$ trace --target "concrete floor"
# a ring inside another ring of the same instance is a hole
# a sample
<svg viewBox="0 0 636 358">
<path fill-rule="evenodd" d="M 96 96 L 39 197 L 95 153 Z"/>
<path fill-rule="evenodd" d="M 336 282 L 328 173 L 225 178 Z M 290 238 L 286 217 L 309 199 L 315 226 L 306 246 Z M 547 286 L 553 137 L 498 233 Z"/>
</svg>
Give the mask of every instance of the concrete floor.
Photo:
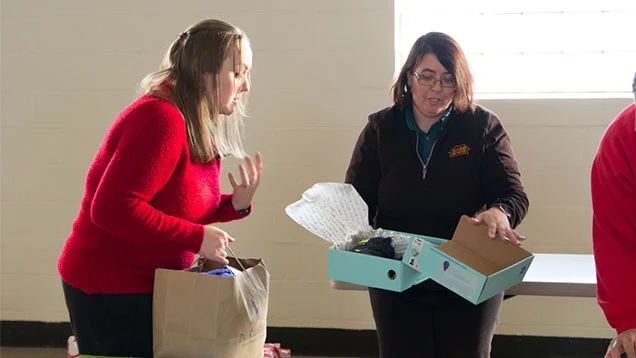
<svg viewBox="0 0 636 358">
<path fill-rule="evenodd" d="M 0 358 L 66 358 L 66 350 L 57 348 L 34 348 L 4 347 L 0 347 Z M 323 357 L 307 356 L 299 356 L 293 355 L 292 351 L 292 357 L 305 358 L 321 358 Z M 337 357 L 330 357 L 333 358 L 339 358 Z M 345 357 L 338 357 L 341 358 L 347 358 Z"/>
</svg>

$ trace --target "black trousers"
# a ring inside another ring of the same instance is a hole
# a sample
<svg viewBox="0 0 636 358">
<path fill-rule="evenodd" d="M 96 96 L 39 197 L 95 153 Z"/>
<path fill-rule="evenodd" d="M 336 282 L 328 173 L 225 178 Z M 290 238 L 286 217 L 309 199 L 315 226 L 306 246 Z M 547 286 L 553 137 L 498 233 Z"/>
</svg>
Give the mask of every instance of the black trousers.
<svg viewBox="0 0 636 358">
<path fill-rule="evenodd" d="M 429 280 L 400 293 L 378 289 L 370 288 L 369 293 L 376 327 L 381 358 L 490 358 L 491 344 L 503 299 L 503 292 L 478 305 L 474 305 L 456 294 Z"/>
<path fill-rule="evenodd" d="M 70 316 L 71 324 L 73 333 L 76 337 L 80 354 L 128 357 L 153 358 L 152 325 L 152 294 L 88 294 L 63 282 L 63 287 L 66 303 Z"/>
</svg>

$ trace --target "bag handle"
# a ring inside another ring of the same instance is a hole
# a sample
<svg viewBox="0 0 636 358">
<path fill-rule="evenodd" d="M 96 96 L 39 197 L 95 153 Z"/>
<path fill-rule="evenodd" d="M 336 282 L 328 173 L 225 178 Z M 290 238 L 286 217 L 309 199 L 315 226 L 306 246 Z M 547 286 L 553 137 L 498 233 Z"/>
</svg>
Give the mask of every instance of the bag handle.
<svg viewBox="0 0 636 358">
<path fill-rule="evenodd" d="M 237 262 L 240 266 L 243 271 L 246 271 L 245 267 L 242 264 L 239 258 L 232 249 L 229 245 L 225 246 L 227 247 L 232 255 L 233 256 L 235 257 Z"/>
</svg>

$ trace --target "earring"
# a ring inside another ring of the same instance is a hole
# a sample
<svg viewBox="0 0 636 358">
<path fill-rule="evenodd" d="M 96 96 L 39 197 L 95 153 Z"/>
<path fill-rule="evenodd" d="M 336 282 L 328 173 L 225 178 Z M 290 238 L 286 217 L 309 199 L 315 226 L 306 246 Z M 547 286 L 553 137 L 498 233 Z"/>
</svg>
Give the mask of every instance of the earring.
<svg viewBox="0 0 636 358">
<path fill-rule="evenodd" d="M 404 97 L 407 97 L 407 95 L 410 91 L 410 88 L 405 83 L 403 92 L 402 96 Z"/>
</svg>

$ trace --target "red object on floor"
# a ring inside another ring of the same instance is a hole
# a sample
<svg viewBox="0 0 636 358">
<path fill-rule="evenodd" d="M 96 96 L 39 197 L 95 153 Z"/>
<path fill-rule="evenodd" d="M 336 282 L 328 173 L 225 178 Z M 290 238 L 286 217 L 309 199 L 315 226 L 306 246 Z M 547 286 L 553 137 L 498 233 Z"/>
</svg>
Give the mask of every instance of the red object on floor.
<svg viewBox="0 0 636 358">
<path fill-rule="evenodd" d="M 290 358 L 291 356 L 291 350 L 282 348 L 281 347 L 280 343 L 265 343 L 264 348 L 264 358 Z"/>
</svg>

